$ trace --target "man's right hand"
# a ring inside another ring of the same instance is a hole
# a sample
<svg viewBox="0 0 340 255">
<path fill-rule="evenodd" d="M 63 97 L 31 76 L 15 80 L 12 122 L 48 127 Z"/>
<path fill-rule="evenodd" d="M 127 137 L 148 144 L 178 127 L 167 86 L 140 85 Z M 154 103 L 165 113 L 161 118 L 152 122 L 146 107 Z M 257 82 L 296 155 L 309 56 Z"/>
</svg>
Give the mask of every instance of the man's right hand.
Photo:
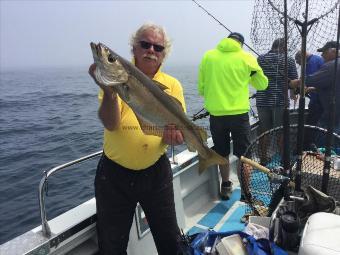
<svg viewBox="0 0 340 255">
<path fill-rule="evenodd" d="M 290 80 L 289 83 L 289 88 L 292 89 L 296 89 L 300 86 L 301 82 L 301 80 L 299 79 L 292 79 L 294 80 Z"/>
<path fill-rule="evenodd" d="M 91 77 L 92 77 L 95 82 L 104 92 L 104 94 L 110 95 L 114 93 L 113 89 L 112 88 L 101 83 L 96 79 L 95 70 L 96 72 L 96 64 L 94 63 L 91 65 L 90 66 L 88 72 Z"/>
<path fill-rule="evenodd" d="M 96 64 L 92 64 L 89 68 L 88 72 L 95 82 L 102 90 L 104 94 L 103 93 L 102 101 L 101 101 L 98 113 L 100 119 L 106 129 L 112 131 L 118 128 L 118 127 L 120 123 L 120 110 L 118 105 L 117 94 L 113 89 L 113 88 L 100 83 L 96 78 L 95 72 L 96 70 Z"/>
<path fill-rule="evenodd" d="M 179 145 L 183 143 L 184 141 L 183 135 L 181 131 L 179 129 L 178 130 L 174 124 L 169 124 L 164 127 L 164 128 L 162 140 L 165 144 L 172 145 Z"/>
<path fill-rule="evenodd" d="M 101 87 L 106 86 L 104 85 L 99 83 L 98 79 L 97 81 L 95 74 L 96 66 L 96 64 L 94 63 L 90 65 L 88 72 L 91 77 L 92 77 L 95 82 L 95 83 Z"/>
</svg>

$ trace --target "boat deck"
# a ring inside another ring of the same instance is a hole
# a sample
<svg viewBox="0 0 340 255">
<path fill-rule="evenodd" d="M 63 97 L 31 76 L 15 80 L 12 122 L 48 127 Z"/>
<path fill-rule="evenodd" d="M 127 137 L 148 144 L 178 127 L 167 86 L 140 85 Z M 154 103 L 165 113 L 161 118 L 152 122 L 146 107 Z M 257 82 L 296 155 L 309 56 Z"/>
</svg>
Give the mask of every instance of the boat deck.
<svg viewBox="0 0 340 255">
<path fill-rule="evenodd" d="M 222 200 L 218 199 L 212 200 L 208 200 L 206 204 L 201 204 L 201 208 L 192 208 L 192 214 L 190 206 L 187 210 L 187 213 L 185 219 L 188 227 L 184 231 L 189 234 L 194 234 L 208 229 L 212 229 L 216 231 L 231 231 L 238 230 L 242 231 L 245 227 L 245 224 L 240 221 L 240 220 L 245 213 L 245 203 L 240 201 L 241 191 L 239 184 L 238 178 L 234 167 L 230 173 L 230 179 L 233 183 L 233 191 L 231 195 L 229 200 Z"/>
<path fill-rule="evenodd" d="M 239 201 L 240 197 L 240 189 L 238 186 L 233 192 L 229 200 L 218 200 L 211 203 L 201 208 L 201 214 L 195 215 L 194 219 L 189 220 L 196 220 L 192 227 L 186 232 L 189 234 L 193 234 L 204 231 L 208 229 L 212 229 L 216 231 L 235 231 L 237 230 L 242 231 L 246 225 L 240 221 L 241 217 L 245 214 L 245 204 Z"/>
</svg>

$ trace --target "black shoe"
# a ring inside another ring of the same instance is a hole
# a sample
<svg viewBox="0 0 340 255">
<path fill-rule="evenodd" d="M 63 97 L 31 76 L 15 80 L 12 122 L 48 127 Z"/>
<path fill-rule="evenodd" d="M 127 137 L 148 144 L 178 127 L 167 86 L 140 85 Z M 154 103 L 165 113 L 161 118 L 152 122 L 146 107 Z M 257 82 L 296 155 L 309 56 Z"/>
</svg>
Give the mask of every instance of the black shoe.
<svg viewBox="0 0 340 255">
<path fill-rule="evenodd" d="M 241 202 L 246 202 L 247 200 L 244 194 L 241 194 L 240 201 Z"/>
<path fill-rule="evenodd" d="M 229 182 L 224 182 L 221 184 L 220 195 L 222 200 L 229 200 L 230 196 L 232 192 L 232 184 L 233 186 L 232 182 L 228 181 Z"/>
</svg>

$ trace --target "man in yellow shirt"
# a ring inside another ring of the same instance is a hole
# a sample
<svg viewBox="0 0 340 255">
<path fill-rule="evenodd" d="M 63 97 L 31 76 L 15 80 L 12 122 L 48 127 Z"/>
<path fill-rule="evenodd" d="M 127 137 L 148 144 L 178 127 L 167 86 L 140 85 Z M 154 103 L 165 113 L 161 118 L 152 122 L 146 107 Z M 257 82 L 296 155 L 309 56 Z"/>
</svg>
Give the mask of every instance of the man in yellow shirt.
<svg viewBox="0 0 340 255">
<path fill-rule="evenodd" d="M 94 73 L 96 68 L 94 64 L 90 66 L 89 73 L 101 88 L 99 99 L 101 103 L 98 115 L 104 126 L 104 137 L 103 154 L 98 165 L 95 181 L 95 192 L 97 207 L 97 220 L 98 242 L 101 254 L 126 254 L 130 230 L 137 201 L 142 206 L 155 241 L 158 254 L 173 255 L 178 253 L 179 229 L 177 223 L 175 209 L 171 167 L 166 153 L 167 145 L 172 144 L 177 145 L 183 143 L 183 134 L 172 125 L 166 126 L 162 138 L 144 134 L 132 109 L 113 92 L 111 88 L 101 84 L 95 79 Z M 163 28 L 154 24 L 143 24 L 131 38 L 131 48 L 134 63 L 143 73 L 167 87 L 166 92 L 180 101 L 184 111 L 185 107 L 182 87 L 178 80 L 162 72 L 160 67 L 170 50 L 171 44 Z"/>
</svg>

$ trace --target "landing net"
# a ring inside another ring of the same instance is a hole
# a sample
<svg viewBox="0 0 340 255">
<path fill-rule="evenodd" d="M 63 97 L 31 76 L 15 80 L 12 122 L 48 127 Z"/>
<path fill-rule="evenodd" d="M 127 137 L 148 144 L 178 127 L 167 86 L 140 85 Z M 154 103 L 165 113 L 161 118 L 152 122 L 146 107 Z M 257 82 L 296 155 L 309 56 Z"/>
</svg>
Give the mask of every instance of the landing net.
<svg viewBox="0 0 340 255">
<path fill-rule="evenodd" d="M 287 183 L 277 178 L 272 178 L 255 167 L 242 162 L 240 171 L 241 189 L 243 192 L 246 204 L 246 213 L 262 216 L 271 216 L 271 214 L 284 195 Z M 310 185 L 319 190 L 321 189 L 323 174 L 324 159 L 319 157 L 320 153 L 324 152 L 325 148 L 326 130 L 318 127 L 304 125 L 304 131 L 307 137 L 304 145 L 301 174 L 302 178 L 301 188 L 304 190 Z M 283 134 L 283 128 L 280 127 L 270 130 L 264 133 L 255 139 L 248 148 L 244 156 L 268 168 L 271 172 L 282 176 L 284 175 L 281 149 Z M 331 144 L 332 160 L 327 190 L 327 194 L 333 197 L 336 201 L 340 201 L 340 174 L 333 162 L 340 157 L 340 136 L 333 133 L 333 143 Z M 298 156 L 295 147 L 290 152 L 290 160 L 291 176 L 290 180 L 294 182 L 296 178 L 296 164 Z M 297 135 L 298 129 L 297 125 L 290 125 L 290 144 L 296 144 Z"/>
<path fill-rule="evenodd" d="M 273 42 L 276 38 L 280 38 L 284 37 L 284 0 L 255 0 L 252 19 L 251 32 L 251 40 L 254 47 L 261 55 L 269 51 Z M 308 22 L 314 19 L 318 19 L 318 21 L 312 25 L 307 37 L 307 52 L 315 53 L 317 49 L 322 47 L 327 41 L 336 40 L 337 26 L 337 17 L 339 5 L 339 0 L 309 0 L 308 9 Z M 288 18 L 287 23 L 288 37 L 288 55 L 294 55 L 301 47 L 301 37 L 299 29 L 300 27 L 295 24 L 296 20 L 303 22 L 306 2 L 306 0 L 287 0 L 287 10 Z"/>
</svg>

